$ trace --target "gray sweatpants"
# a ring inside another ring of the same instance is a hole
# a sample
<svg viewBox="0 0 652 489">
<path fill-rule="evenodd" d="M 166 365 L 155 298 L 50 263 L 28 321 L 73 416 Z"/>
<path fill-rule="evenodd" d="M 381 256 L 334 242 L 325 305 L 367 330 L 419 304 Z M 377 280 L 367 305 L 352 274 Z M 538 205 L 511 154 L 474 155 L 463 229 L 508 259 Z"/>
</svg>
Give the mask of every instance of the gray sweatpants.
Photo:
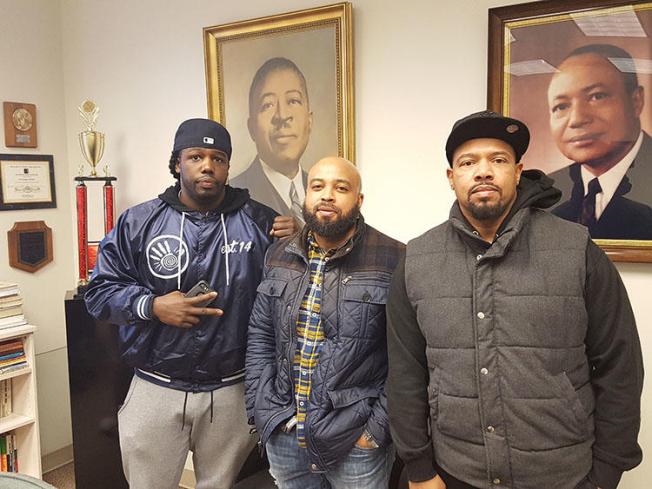
<svg viewBox="0 0 652 489">
<path fill-rule="evenodd" d="M 120 444 L 124 471 L 131 489 L 178 489 L 189 449 L 193 452 L 193 460 L 198 489 L 230 489 L 244 461 L 257 442 L 256 436 L 250 434 L 245 412 L 243 382 L 213 391 L 213 418 L 211 424 L 211 392 L 188 393 L 184 419 L 184 404 L 185 392 L 163 387 L 134 376 L 124 403 L 118 414 Z"/>
</svg>

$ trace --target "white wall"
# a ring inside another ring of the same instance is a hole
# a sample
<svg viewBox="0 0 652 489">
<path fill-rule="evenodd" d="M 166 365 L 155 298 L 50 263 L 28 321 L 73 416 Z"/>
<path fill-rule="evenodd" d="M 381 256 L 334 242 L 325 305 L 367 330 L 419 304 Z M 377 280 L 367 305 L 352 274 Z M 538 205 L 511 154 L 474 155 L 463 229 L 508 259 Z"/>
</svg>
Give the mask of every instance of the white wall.
<svg viewBox="0 0 652 489">
<path fill-rule="evenodd" d="M 366 196 L 364 211 L 368 222 L 393 236 L 405 241 L 445 219 L 453 196 L 445 181 L 444 141 L 454 120 L 486 106 L 487 9 L 516 1 L 464 0 L 414 1 L 354 0 L 355 94 L 358 161 L 363 177 Z M 325 4 L 322 0 L 247 1 L 195 0 L 181 3 L 173 0 L 61 0 L 63 68 L 55 66 L 47 72 L 65 76 L 65 85 L 57 103 L 58 110 L 65 99 L 65 134 L 61 135 L 68 145 L 68 174 L 75 174 L 80 158 L 77 148 L 77 134 L 82 127 L 75 109 L 84 98 L 93 98 L 102 109 L 98 128 L 107 134 L 105 158 L 117 178 L 117 211 L 156 195 L 172 181 L 166 170 L 174 132 L 182 119 L 207 115 L 202 27 Z M 643 294 L 652 277 L 652 266 L 641 264 L 618 265 L 633 302 L 646 358 L 652 358 L 652 306 Z M 0 0 L 21 20 L 41 17 L 30 5 L 51 6 L 49 1 L 31 2 Z M 647 463 L 624 478 L 624 489 L 644 489 L 652 476 L 652 463 Z M 652 427 L 647 420 L 652 409 L 652 399 L 646 390 L 641 441 L 645 449 L 652 449 Z M 34 45 L 34 57 L 49 64 L 56 64 L 40 45 Z M 61 270 L 62 282 L 71 282 L 67 268 Z M 0 60 L 2 71 L 9 66 L 5 55 Z M 70 250 L 75 249 L 71 239 L 65 244 Z M 56 40 L 60 35 L 54 32 L 47 39 Z"/>
<path fill-rule="evenodd" d="M 44 0 L 0 0 L 0 100 L 35 103 L 37 111 L 38 149 L 5 148 L 4 143 L 4 129 L 0 133 L 2 153 L 41 154 L 52 154 L 54 158 L 57 208 L 0 212 L 0 280 L 17 282 L 24 297 L 24 307 L 28 320 L 39 328 L 35 335 L 37 379 L 39 390 L 39 408 L 41 424 L 41 442 L 44 453 L 49 453 L 71 443 L 66 343 L 63 301 L 65 290 L 73 288 L 75 274 L 73 258 L 74 246 L 72 241 L 70 193 L 71 186 L 66 136 L 63 91 L 62 46 L 59 2 Z M 9 267 L 6 233 L 16 221 L 30 221 L 43 219 L 52 230 L 54 261 L 33 274 Z M 43 387 L 58 386 L 44 395 Z"/>
</svg>

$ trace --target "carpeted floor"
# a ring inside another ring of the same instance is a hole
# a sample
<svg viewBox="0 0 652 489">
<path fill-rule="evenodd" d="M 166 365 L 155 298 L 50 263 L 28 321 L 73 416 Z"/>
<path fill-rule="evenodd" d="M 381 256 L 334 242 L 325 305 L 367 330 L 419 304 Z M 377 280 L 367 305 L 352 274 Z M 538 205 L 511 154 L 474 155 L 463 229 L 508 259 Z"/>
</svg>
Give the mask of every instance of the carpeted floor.
<svg viewBox="0 0 652 489">
<path fill-rule="evenodd" d="M 56 489 L 75 489 L 74 467 L 72 462 L 43 475 L 43 480 L 54 486 Z M 255 489 L 274 488 L 275 486 L 267 471 L 266 470 L 258 473 L 237 484 L 234 489 Z"/>
<path fill-rule="evenodd" d="M 43 480 L 58 489 L 75 489 L 74 467 L 72 462 L 43 475 Z"/>
</svg>

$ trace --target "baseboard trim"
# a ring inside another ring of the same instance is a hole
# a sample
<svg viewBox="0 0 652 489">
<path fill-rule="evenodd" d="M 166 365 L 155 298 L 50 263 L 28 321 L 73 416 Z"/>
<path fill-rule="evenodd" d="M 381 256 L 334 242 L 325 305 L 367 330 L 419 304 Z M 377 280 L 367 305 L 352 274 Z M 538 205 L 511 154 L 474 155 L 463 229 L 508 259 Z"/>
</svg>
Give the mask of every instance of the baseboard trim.
<svg viewBox="0 0 652 489">
<path fill-rule="evenodd" d="M 196 485 L 196 481 L 194 471 L 190 469 L 185 468 L 182 474 L 179 486 L 185 489 L 194 489 Z"/>
<path fill-rule="evenodd" d="M 46 473 L 61 467 L 73 461 L 74 457 L 72 444 L 71 444 L 48 454 L 42 456 L 42 472 Z"/>
</svg>

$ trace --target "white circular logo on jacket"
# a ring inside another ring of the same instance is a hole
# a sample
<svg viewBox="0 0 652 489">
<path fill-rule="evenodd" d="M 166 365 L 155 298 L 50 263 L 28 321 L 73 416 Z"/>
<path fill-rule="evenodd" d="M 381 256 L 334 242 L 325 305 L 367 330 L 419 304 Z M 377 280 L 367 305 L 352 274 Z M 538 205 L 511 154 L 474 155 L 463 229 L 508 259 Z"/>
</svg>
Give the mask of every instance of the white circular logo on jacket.
<svg viewBox="0 0 652 489">
<path fill-rule="evenodd" d="M 162 235 L 151 240 L 146 249 L 147 263 L 150 271 L 154 276 L 164 279 L 171 279 L 176 278 L 179 274 L 184 272 L 188 266 L 188 249 L 186 243 L 180 240 L 178 236 L 168 235 Z"/>
</svg>

